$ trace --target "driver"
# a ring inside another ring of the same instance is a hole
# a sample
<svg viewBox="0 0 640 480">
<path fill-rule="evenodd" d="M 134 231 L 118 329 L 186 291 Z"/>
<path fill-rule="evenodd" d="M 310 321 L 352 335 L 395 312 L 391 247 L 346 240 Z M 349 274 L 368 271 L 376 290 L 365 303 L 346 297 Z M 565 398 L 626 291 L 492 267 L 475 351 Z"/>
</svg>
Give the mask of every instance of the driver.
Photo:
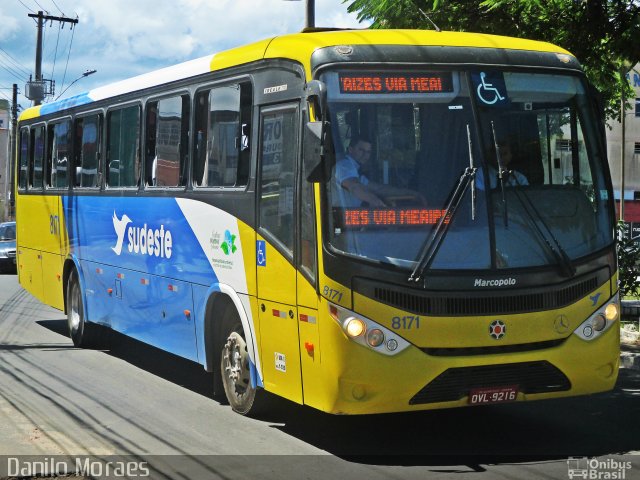
<svg viewBox="0 0 640 480">
<path fill-rule="evenodd" d="M 354 136 L 351 140 L 346 156 L 336 163 L 335 178 L 341 198 L 342 207 L 358 207 L 364 204 L 374 207 L 383 207 L 387 206 L 384 200 L 384 196 L 395 195 L 404 195 L 417 198 L 420 203 L 425 204 L 425 200 L 419 193 L 408 190 L 374 182 L 368 179 L 363 172 L 369 164 L 372 151 L 372 142 L 363 136 Z"/>
<path fill-rule="evenodd" d="M 529 185 L 527 177 L 517 170 L 509 170 L 509 166 L 512 162 L 513 158 L 512 147 L 510 143 L 506 141 L 498 141 L 498 151 L 503 169 L 503 178 L 504 186 L 524 186 Z M 490 189 L 496 189 L 499 185 L 499 170 L 495 146 L 491 145 L 488 153 L 489 161 L 489 183 Z M 476 176 L 476 187 L 483 191 L 485 187 L 484 173 L 482 169 L 478 169 Z"/>
</svg>

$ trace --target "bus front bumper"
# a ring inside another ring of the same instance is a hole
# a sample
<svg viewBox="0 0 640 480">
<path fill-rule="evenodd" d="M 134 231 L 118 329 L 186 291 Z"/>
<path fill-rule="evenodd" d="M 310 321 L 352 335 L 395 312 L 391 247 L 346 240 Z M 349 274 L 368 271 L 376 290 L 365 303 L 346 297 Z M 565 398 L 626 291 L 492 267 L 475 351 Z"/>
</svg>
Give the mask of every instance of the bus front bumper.
<svg viewBox="0 0 640 480">
<path fill-rule="evenodd" d="M 573 334 L 560 345 L 547 349 L 514 353 L 468 356 L 432 356 L 413 346 L 395 356 L 382 356 L 350 341 L 339 332 L 332 332 L 333 345 L 329 347 L 333 354 L 327 356 L 321 377 L 313 380 L 325 384 L 313 390 L 324 392 L 312 398 L 305 398 L 305 403 L 330 413 L 339 414 L 370 414 L 460 407 L 496 401 L 527 401 L 584 395 L 612 390 L 616 382 L 619 364 L 619 322 L 615 323 L 609 330 L 593 341 L 586 341 Z M 489 394 L 495 391 L 506 391 L 509 395 L 495 395 L 493 399 Z"/>
</svg>

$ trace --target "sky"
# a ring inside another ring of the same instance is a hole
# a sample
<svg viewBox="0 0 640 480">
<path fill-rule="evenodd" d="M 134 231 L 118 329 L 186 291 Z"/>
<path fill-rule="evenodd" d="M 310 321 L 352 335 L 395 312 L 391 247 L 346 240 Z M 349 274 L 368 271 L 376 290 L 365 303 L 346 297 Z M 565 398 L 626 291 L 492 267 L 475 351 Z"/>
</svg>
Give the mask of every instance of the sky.
<svg viewBox="0 0 640 480">
<path fill-rule="evenodd" d="M 31 106 L 32 102 L 23 96 L 25 83 L 31 73 L 35 78 L 36 21 L 27 14 L 42 11 L 51 16 L 76 18 L 80 21 L 71 30 L 70 25 L 57 22 L 47 23 L 44 29 L 44 41 L 42 71 L 44 79 L 55 79 L 55 96 L 44 101 L 73 96 L 93 88 L 157 69 L 276 35 L 297 32 L 305 26 L 305 1 L 264 0 L 1 0 L 0 5 L 0 98 L 11 100 L 13 83 L 17 83 L 20 93 L 18 103 L 23 109 Z M 369 24 L 357 22 L 356 15 L 347 13 L 347 5 L 340 0 L 316 0 L 316 25 L 321 27 L 366 28 Z M 98 72 L 72 83 L 90 69 Z"/>
</svg>

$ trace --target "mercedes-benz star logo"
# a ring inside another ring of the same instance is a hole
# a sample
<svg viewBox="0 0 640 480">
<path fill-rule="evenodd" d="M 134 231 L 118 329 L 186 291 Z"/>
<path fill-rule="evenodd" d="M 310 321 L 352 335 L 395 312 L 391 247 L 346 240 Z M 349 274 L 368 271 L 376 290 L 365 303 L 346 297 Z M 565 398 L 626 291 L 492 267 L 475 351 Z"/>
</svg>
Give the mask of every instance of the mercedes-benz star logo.
<svg viewBox="0 0 640 480">
<path fill-rule="evenodd" d="M 490 324 L 489 329 L 489 333 L 492 338 L 498 340 L 505 336 L 506 332 L 506 326 L 503 322 L 499 320 L 495 320 Z"/>
<path fill-rule="evenodd" d="M 554 328 L 557 333 L 562 334 L 566 333 L 568 331 L 569 327 L 569 323 L 568 318 L 564 315 L 561 315 L 557 316 L 554 322 Z"/>
</svg>

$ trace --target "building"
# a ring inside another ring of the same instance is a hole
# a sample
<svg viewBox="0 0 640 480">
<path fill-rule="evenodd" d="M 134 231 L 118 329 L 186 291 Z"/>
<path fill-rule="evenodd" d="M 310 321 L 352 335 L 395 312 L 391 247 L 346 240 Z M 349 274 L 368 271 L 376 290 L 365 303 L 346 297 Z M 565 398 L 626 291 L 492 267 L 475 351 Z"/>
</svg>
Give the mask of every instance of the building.
<svg viewBox="0 0 640 480">
<path fill-rule="evenodd" d="M 624 221 L 628 224 L 634 237 L 640 237 L 640 63 L 629 72 L 627 77 L 635 93 L 631 101 L 632 107 L 626 110 L 624 135 L 625 141 L 624 182 L 624 193 L 622 193 L 622 134 L 622 122 L 610 122 L 607 131 L 608 157 L 615 196 L 618 215 L 620 219 L 619 206 L 621 197 L 624 201 Z"/>
</svg>

